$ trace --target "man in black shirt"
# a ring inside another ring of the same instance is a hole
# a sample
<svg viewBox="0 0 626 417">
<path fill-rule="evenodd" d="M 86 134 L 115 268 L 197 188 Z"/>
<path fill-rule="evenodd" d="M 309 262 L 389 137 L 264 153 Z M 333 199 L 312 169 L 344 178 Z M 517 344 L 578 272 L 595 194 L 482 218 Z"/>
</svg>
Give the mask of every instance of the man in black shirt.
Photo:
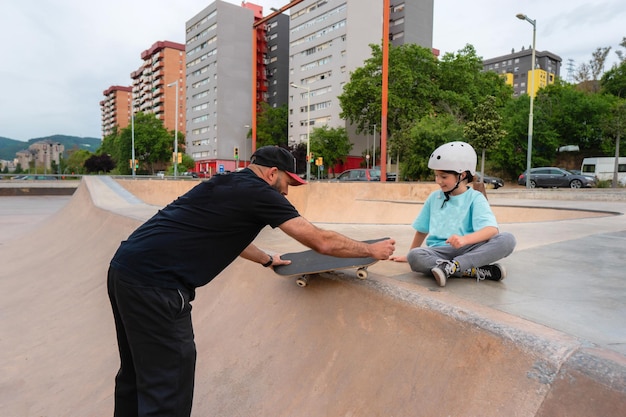
<svg viewBox="0 0 626 417">
<path fill-rule="evenodd" d="M 335 232 L 318 228 L 302 217 L 286 198 L 289 186 L 298 186 L 306 183 L 295 174 L 295 159 L 286 149 L 266 145 L 252 154 L 250 166 L 240 172 L 216 176 L 198 185 L 161 210 L 137 229 L 122 243 L 111 261 L 108 276 L 108 290 L 115 320 L 121 366 L 116 377 L 114 416 L 189 416 L 191 412 L 196 356 L 190 303 L 194 298 L 196 288 L 207 284 L 239 256 L 267 267 L 290 263 L 277 256 L 267 254 L 252 243 L 260 231 L 267 225 L 281 230 L 303 244 L 321 253 L 344 257 L 371 257 L 386 260 L 393 254 L 395 241 L 390 239 L 372 244 L 361 243 Z"/>
</svg>

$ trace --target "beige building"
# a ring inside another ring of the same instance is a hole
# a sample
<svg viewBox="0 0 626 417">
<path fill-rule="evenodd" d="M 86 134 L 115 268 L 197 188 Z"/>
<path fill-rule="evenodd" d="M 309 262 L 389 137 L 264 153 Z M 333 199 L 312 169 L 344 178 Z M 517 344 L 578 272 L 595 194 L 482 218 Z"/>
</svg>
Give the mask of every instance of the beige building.
<svg viewBox="0 0 626 417">
<path fill-rule="evenodd" d="M 29 146 L 27 150 L 20 151 L 16 153 L 17 162 L 19 163 L 23 170 L 27 170 L 31 169 L 35 171 L 48 171 L 51 173 L 57 173 L 52 171 L 52 166 L 54 162 L 55 169 L 58 169 L 64 150 L 64 145 L 60 143 L 48 140 L 44 140 L 35 143 Z"/>
</svg>

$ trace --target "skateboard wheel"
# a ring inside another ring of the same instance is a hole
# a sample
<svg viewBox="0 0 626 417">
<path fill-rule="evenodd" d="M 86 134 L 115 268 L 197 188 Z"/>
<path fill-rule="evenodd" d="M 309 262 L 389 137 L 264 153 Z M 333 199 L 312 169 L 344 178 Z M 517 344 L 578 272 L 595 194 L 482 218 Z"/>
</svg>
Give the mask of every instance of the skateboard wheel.
<svg viewBox="0 0 626 417">
<path fill-rule="evenodd" d="M 308 278 L 305 276 L 304 276 L 297 279 L 296 280 L 297 285 L 298 285 L 301 287 L 306 287 L 308 283 Z"/>
<path fill-rule="evenodd" d="M 368 271 L 364 268 L 359 268 L 357 271 L 357 277 L 361 279 L 366 279 L 368 276 Z"/>
</svg>

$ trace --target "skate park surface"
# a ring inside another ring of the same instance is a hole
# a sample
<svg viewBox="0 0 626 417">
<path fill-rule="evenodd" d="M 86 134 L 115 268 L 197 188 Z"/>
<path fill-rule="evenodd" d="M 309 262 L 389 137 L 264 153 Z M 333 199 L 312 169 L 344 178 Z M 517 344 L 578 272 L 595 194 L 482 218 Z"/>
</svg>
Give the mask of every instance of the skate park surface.
<svg viewBox="0 0 626 417">
<path fill-rule="evenodd" d="M 502 261 L 509 274 L 503 282 L 451 279 L 445 288 L 438 288 L 432 278 L 412 273 L 406 264 L 382 261 L 370 267 L 368 280 L 358 280 L 352 271 L 312 279 L 306 289 L 250 261 L 238 260 L 207 286 L 198 289 L 193 311 L 198 357 L 193 416 L 626 416 L 626 287 L 623 276 L 626 259 L 626 190 L 486 190 L 502 231 L 512 232 L 519 242 L 514 253 Z M 4 215 L 16 197 L 1 197 L 0 226 L 0 415 L 10 416 L 108 416 L 113 414 L 113 379 L 119 365 L 112 317 L 106 293 L 106 268 L 120 241 L 155 212 L 194 185 L 194 181 L 148 181 L 116 180 L 109 177 L 84 177 L 73 196 L 50 200 L 51 214 L 28 203 Z M 435 188 L 432 184 L 316 184 L 290 189 L 289 198 L 304 216 L 318 225 L 360 240 L 389 236 L 396 238 L 396 254 L 406 253 L 414 233 L 410 226 L 427 194 Z M 269 252 L 286 253 L 304 248 L 278 230 L 265 228 L 255 243 Z"/>
</svg>

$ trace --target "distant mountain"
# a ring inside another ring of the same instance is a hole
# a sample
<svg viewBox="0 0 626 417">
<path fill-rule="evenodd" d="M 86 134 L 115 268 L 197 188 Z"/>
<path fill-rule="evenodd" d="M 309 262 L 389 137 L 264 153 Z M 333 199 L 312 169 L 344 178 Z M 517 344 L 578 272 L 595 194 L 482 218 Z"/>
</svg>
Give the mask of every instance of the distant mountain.
<svg viewBox="0 0 626 417">
<path fill-rule="evenodd" d="M 0 159 L 5 160 L 11 160 L 15 158 L 17 152 L 28 149 L 31 144 L 41 141 L 48 140 L 52 142 L 64 144 L 65 152 L 75 149 L 83 149 L 95 152 L 101 145 L 101 138 L 83 137 L 79 137 L 63 135 L 53 135 L 51 136 L 30 139 L 26 142 L 3 137 L 0 137 Z"/>
</svg>

